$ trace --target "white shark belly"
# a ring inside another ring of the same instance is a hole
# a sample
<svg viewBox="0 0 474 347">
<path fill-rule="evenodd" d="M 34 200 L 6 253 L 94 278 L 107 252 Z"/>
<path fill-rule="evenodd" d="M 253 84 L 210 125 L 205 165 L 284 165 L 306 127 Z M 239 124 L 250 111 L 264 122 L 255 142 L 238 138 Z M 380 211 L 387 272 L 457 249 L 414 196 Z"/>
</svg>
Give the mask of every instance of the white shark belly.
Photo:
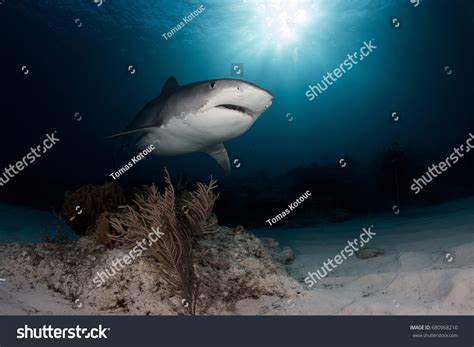
<svg viewBox="0 0 474 347">
<path fill-rule="evenodd" d="M 222 143 L 238 136 L 245 132 L 253 123 L 253 119 L 242 121 L 242 117 L 224 117 L 220 114 L 191 115 L 183 119 L 177 118 L 172 119 L 164 126 L 155 128 L 142 137 L 138 143 L 139 148 L 145 148 L 153 142 L 157 148 L 153 153 L 155 155 L 170 156 L 186 154 L 201 151 L 207 147 Z"/>
</svg>

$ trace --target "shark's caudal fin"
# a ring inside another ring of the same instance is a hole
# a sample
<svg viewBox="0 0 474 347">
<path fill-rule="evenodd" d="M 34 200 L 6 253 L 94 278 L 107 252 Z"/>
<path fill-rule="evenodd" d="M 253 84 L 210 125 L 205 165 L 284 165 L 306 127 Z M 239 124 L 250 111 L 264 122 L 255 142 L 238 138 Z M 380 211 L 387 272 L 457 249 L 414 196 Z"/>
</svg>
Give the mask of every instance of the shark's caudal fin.
<svg viewBox="0 0 474 347">
<path fill-rule="evenodd" d="M 214 158 L 224 170 L 225 174 L 228 175 L 230 174 L 231 170 L 230 162 L 228 156 L 227 152 L 223 144 L 218 144 L 206 148 L 204 151 Z"/>
</svg>

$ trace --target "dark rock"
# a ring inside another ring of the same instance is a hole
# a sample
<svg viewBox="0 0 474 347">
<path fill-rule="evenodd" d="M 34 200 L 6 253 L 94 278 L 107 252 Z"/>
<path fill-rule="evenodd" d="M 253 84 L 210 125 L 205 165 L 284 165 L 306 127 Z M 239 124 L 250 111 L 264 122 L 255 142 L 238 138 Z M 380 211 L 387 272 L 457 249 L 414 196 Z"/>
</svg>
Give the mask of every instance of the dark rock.
<svg viewBox="0 0 474 347">
<path fill-rule="evenodd" d="M 289 264 L 294 261 L 295 257 L 295 255 L 293 251 L 290 247 L 286 246 L 277 254 L 277 257 L 278 261 L 284 264 Z"/>
<path fill-rule="evenodd" d="M 275 239 L 271 238 L 262 238 L 260 239 L 264 247 L 269 248 L 275 248 L 279 246 L 279 242 Z"/>
<path fill-rule="evenodd" d="M 288 246 L 280 247 L 279 242 L 272 238 L 261 238 L 261 242 L 264 247 L 274 260 L 281 264 L 287 265 L 291 263 L 295 259 L 295 255 L 292 249 Z"/>
<path fill-rule="evenodd" d="M 368 248 L 364 248 L 356 252 L 355 253 L 356 257 L 360 259 L 367 259 L 379 256 L 384 255 L 384 250 L 378 248 L 370 247 Z"/>
<path fill-rule="evenodd" d="M 238 235 L 241 235 L 246 233 L 246 232 L 245 228 L 241 225 L 239 225 L 234 229 L 234 233 Z"/>
</svg>

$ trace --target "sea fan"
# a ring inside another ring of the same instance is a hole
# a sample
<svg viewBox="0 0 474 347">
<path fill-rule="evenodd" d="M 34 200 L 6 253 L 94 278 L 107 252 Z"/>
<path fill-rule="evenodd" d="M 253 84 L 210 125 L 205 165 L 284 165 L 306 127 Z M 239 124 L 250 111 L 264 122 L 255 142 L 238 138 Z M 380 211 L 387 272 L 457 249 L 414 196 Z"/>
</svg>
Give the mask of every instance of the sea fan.
<svg viewBox="0 0 474 347">
<path fill-rule="evenodd" d="M 127 206 L 124 212 L 110 219 L 113 232 L 108 235 L 115 242 L 122 245 L 135 245 L 135 242 L 146 238 L 151 231 L 156 228 L 163 234 L 156 242 L 151 244 L 147 252 L 159 262 L 159 273 L 173 291 L 181 293 L 185 306 L 190 314 L 195 314 L 199 287 L 199 282 L 195 273 L 192 249 L 192 240 L 193 236 L 214 232 L 217 230 L 217 219 L 212 211 L 217 196 L 212 192 L 217 186 L 214 179 L 207 185 L 199 183 L 196 192 L 185 192 L 178 203 L 169 174 L 166 170 L 165 182 L 166 186 L 162 194 L 155 185 L 145 186 L 142 194 L 137 194 L 134 200 L 134 206 Z"/>
<path fill-rule="evenodd" d="M 214 194 L 214 190 L 217 186 L 217 181 L 211 178 L 210 184 L 206 185 L 198 182 L 198 188 L 193 192 L 185 192 L 180 199 L 179 203 L 180 205 L 179 213 L 180 217 L 180 223 L 185 231 L 192 236 L 195 236 L 214 233 L 218 231 L 218 225 L 217 216 L 212 211 L 218 195 Z"/>
</svg>

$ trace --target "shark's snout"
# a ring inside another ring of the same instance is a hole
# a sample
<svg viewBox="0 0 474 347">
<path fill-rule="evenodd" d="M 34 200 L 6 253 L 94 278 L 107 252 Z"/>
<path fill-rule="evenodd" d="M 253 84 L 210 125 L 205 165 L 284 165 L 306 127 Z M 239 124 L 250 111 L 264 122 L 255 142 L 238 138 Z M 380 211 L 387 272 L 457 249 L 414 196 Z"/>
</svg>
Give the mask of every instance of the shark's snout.
<svg viewBox="0 0 474 347">
<path fill-rule="evenodd" d="M 270 94 L 269 98 L 269 102 L 265 105 L 265 109 L 268 109 L 272 104 L 273 100 L 273 96 Z"/>
<path fill-rule="evenodd" d="M 212 108 L 219 109 L 225 111 L 231 111 L 246 117 L 257 118 L 271 106 L 273 99 L 273 95 L 268 91 L 254 84 L 242 80 L 232 79 L 224 79 L 208 82 L 210 88 L 204 88 L 208 94 L 206 97 L 207 101 L 201 109 L 203 112 Z"/>
<path fill-rule="evenodd" d="M 271 105 L 273 101 L 273 95 L 269 92 L 264 89 L 250 83 L 245 82 L 241 81 L 236 81 L 234 97 L 232 101 L 233 104 L 246 109 L 251 112 L 245 112 L 249 115 L 253 117 L 258 117 L 262 113 L 266 111 Z"/>
</svg>

